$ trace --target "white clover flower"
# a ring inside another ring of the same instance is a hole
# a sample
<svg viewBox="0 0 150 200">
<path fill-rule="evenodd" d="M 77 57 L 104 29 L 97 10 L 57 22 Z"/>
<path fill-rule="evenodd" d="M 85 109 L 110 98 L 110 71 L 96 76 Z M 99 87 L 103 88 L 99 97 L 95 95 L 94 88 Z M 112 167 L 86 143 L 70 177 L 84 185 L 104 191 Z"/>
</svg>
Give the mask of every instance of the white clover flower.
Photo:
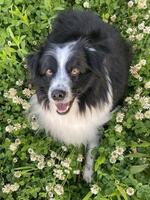
<svg viewBox="0 0 150 200">
<path fill-rule="evenodd" d="M 83 7 L 86 8 L 90 8 L 90 5 L 88 1 L 86 1 L 83 3 Z"/>
<path fill-rule="evenodd" d="M 123 155 L 124 151 L 124 148 L 120 147 L 116 147 L 116 152 L 119 156 Z"/>
<path fill-rule="evenodd" d="M 118 112 L 116 118 L 116 122 L 122 122 L 124 118 L 125 114 L 120 112 Z"/>
<path fill-rule="evenodd" d="M 56 158 L 57 157 L 57 153 L 53 151 L 51 151 L 51 155 L 50 153 L 51 158 Z"/>
<path fill-rule="evenodd" d="M 80 174 L 80 170 L 75 170 L 74 169 L 73 174 L 79 175 Z"/>
<path fill-rule="evenodd" d="M 9 147 L 9 148 L 14 154 L 16 152 L 18 145 L 14 144 L 16 143 L 11 143 Z"/>
<path fill-rule="evenodd" d="M 54 188 L 54 190 L 56 193 L 56 194 L 60 196 L 61 195 L 64 193 L 64 189 L 62 185 L 58 184 L 56 184 Z"/>
<path fill-rule="evenodd" d="M 150 34 L 150 26 L 146 26 L 143 31 L 145 34 Z"/>
<path fill-rule="evenodd" d="M 14 130 L 16 131 L 20 129 L 21 129 L 21 124 L 17 123 L 15 124 L 14 125 Z"/>
<path fill-rule="evenodd" d="M 7 194 L 11 192 L 11 185 L 9 184 L 8 184 L 4 185 L 4 187 L 2 188 L 2 192 L 4 193 L 8 193 Z"/>
<path fill-rule="evenodd" d="M 144 114 L 142 113 L 140 112 L 142 111 L 138 111 L 135 115 L 135 119 L 140 120 L 142 120 L 144 118 Z"/>
<path fill-rule="evenodd" d="M 35 161 L 37 160 L 37 154 L 33 153 L 30 155 L 30 160 L 34 162 Z"/>
<path fill-rule="evenodd" d="M 111 155 L 112 157 L 117 158 L 118 158 L 118 152 L 117 154 L 116 150 L 112 152 Z"/>
<path fill-rule="evenodd" d="M 21 177 L 21 171 L 18 171 L 14 172 L 14 177 L 19 178 Z"/>
<path fill-rule="evenodd" d="M 140 65 L 145 66 L 146 64 L 146 60 L 145 59 L 141 59 L 139 63 Z"/>
<path fill-rule="evenodd" d="M 140 98 L 140 94 L 135 94 L 134 97 L 135 100 L 139 100 Z"/>
<path fill-rule="evenodd" d="M 30 104 L 24 100 L 23 101 L 22 103 L 21 103 L 24 110 L 28 110 L 30 108 Z"/>
<path fill-rule="evenodd" d="M 129 189 L 128 187 L 126 191 L 127 195 L 131 196 L 134 195 L 135 191 L 132 187 L 129 187 Z"/>
<path fill-rule="evenodd" d="M 32 123 L 31 121 L 31 126 L 32 130 L 37 130 L 39 128 L 39 124 L 35 121 L 33 121 Z"/>
<path fill-rule="evenodd" d="M 79 162 L 82 162 L 84 158 L 82 154 L 79 154 L 77 158 L 78 163 Z"/>
<path fill-rule="evenodd" d="M 51 167 L 55 165 L 55 160 L 53 159 L 51 159 L 47 161 L 47 166 Z"/>
<path fill-rule="evenodd" d="M 31 98 L 31 90 L 29 88 L 25 88 L 22 92 L 25 96 L 29 98 L 30 96 Z"/>
<path fill-rule="evenodd" d="M 50 183 L 46 186 L 46 191 L 49 192 L 53 190 L 53 185 L 54 184 Z"/>
<path fill-rule="evenodd" d="M 15 143 L 16 145 L 20 145 L 21 144 L 21 140 L 17 138 L 15 141 Z"/>
<path fill-rule="evenodd" d="M 143 90 L 143 89 L 139 87 L 140 88 L 137 88 L 136 92 L 137 94 L 141 94 Z"/>
<path fill-rule="evenodd" d="M 131 66 L 129 72 L 130 70 L 130 72 L 134 77 L 138 77 L 139 76 L 138 71 L 139 73 L 139 68 L 136 66 Z"/>
<path fill-rule="evenodd" d="M 13 132 L 14 131 L 14 127 L 11 125 L 9 125 L 5 127 L 5 131 L 9 133 Z"/>
<path fill-rule="evenodd" d="M 131 19 L 133 22 L 137 22 L 136 21 L 138 17 L 138 15 L 137 14 L 133 14 L 131 17 Z"/>
<path fill-rule="evenodd" d="M 13 158 L 13 163 L 17 163 L 18 162 L 18 158 L 16 157 Z"/>
<path fill-rule="evenodd" d="M 68 151 L 67 150 L 67 147 L 63 145 L 62 147 L 61 147 L 64 152 Z"/>
<path fill-rule="evenodd" d="M 121 133 L 123 129 L 123 126 L 119 124 L 118 123 L 115 127 L 115 131 Z"/>
<path fill-rule="evenodd" d="M 150 16 L 147 14 L 144 16 L 145 21 L 146 20 L 148 20 Z"/>
<path fill-rule="evenodd" d="M 128 7 L 130 8 L 133 7 L 134 3 L 134 2 L 130 0 L 128 3 Z"/>
<path fill-rule="evenodd" d="M 35 151 L 31 148 L 28 148 L 28 152 L 29 154 L 33 154 L 34 152 Z"/>
<path fill-rule="evenodd" d="M 17 93 L 17 90 L 13 88 L 10 88 L 8 92 L 8 97 L 11 98 L 15 97 Z"/>
<path fill-rule="evenodd" d="M 70 171 L 68 169 L 64 169 L 64 171 L 66 174 L 70 174 Z"/>
<path fill-rule="evenodd" d="M 42 155 L 38 155 L 37 161 L 40 162 L 44 162 L 45 157 Z"/>
<path fill-rule="evenodd" d="M 20 97 L 16 96 L 12 98 L 12 102 L 15 104 L 21 104 L 22 103 L 22 99 Z"/>
<path fill-rule="evenodd" d="M 145 26 L 145 22 L 144 21 L 138 25 L 138 29 L 141 30 L 143 30 Z"/>
<path fill-rule="evenodd" d="M 60 180 L 64 180 L 65 178 L 65 177 L 62 170 L 60 169 L 54 169 L 53 172 L 54 170 L 54 174 L 53 175 Z"/>
<path fill-rule="evenodd" d="M 18 183 L 15 183 L 10 186 L 12 192 L 17 191 L 19 188 L 20 187 Z"/>
<path fill-rule="evenodd" d="M 16 81 L 16 85 L 18 86 L 22 86 L 23 84 L 23 80 L 18 79 L 20 80 Z"/>
<path fill-rule="evenodd" d="M 71 160 L 68 158 L 67 158 L 63 161 L 61 161 L 61 165 L 66 168 L 70 168 L 70 166 Z"/>
<path fill-rule="evenodd" d="M 115 14 L 110 17 L 110 18 L 112 22 L 115 22 L 117 17 L 116 16 Z"/>
<path fill-rule="evenodd" d="M 143 39 L 144 35 L 143 33 L 140 33 L 136 35 L 135 38 L 139 41 L 141 41 Z"/>
<path fill-rule="evenodd" d="M 147 7 L 147 0 L 138 0 L 137 5 L 138 9 L 146 9 Z"/>
<path fill-rule="evenodd" d="M 146 109 L 150 109 L 150 97 L 148 97 L 144 96 L 139 99 L 139 100 L 141 104 L 142 108 Z"/>
<path fill-rule="evenodd" d="M 144 116 L 146 119 L 150 119 L 150 110 L 147 110 L 144 114 Z"/>
<path fill-rule="evenodd" d="M 43 169 L 45 166 L 45 162 L 38 162 L 37 166 L 39 170 L 40 169 Z"/>
<path fill-rule="evenodd" d="M 128 28 L 126 31 L 127 34 L 129 34 L 133 33 L 133 29 L 132 28 Z"/>
<path fill-rule="evenodd" d="M 135 36 L 131 34 L 130 36 L 129 34 L 129 39 L 130 41 L 134 41 L 135 40 Z"/>
<path fill-rule="evenodd" d="M 48 200 L 56 200 L 53 198 L 54 194 L 50 191 L 49 193 L 48 191 L 48 196 L 51 198 Z"/>
<path fill-rule="evenodd" d="M 150 89 L 150 81 L 149 81 L 145 83 L 144 88 L 146 89 Z"/>
<path fill-rule="evenodd" d="M 125 102 L 126 102 L 130 105 L 131 105 L 133 101 L 132 97 L 126 97 Z"/>
<path fill-rule="evenodd" d="M 116 164 L 116 157 L 113 157 L 113 156 L 109 159 L 110 163 L 114 164 L 115 162 Z"/>
<path fill-rule="evenodd" d="M 99 190 L 100 192 L 100 188 L 97 184 L 93 184 L 95 185 L 92 185 L 90 189 L 92 194 L 96 194 L 94 195 L 98 194 Z"/>
</svg>

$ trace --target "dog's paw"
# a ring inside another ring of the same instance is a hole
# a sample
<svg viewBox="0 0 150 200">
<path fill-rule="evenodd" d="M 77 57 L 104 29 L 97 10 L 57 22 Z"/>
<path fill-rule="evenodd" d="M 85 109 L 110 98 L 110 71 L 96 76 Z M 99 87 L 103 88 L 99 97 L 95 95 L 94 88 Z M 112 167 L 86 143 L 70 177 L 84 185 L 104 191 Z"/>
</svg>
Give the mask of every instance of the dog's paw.
<svg viewBox="0 0 150 200">
<path fill-rule="evenodd" d="M 83 174 L 83 179 L 88 183 L 90 183 L 92 180 L 93 171 L 91 167 L 85 167 Z"/>
</svg>

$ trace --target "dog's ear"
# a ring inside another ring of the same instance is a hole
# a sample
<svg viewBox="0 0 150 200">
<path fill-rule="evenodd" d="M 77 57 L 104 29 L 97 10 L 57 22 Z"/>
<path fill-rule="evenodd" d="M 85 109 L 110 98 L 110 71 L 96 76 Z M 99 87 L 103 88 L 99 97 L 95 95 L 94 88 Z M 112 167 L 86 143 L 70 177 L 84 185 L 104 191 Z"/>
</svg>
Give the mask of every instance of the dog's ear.
<svg viewBox="0 0 150 200">
<path fill-rule="evenodd" d="M 34 78 L 38 65 L 39 61 L 39 53 L 34 53 L 36 54 L 31 54 L 27 56 L 26 61 L 27 67 L 31 73 L 32 78 Z"/>
<path fill-rule="evenodd" d="M 104 68 L 103 67 L 105 60 L 106 54 L 102 51 L 97 51 L 93 48 L 87 48 L 86 47 L 85 52 L 87 63 L 91 70 L 92 71 L 98 75 L 98 76 L 101 75 L 102 72 Z"/>
</svg>

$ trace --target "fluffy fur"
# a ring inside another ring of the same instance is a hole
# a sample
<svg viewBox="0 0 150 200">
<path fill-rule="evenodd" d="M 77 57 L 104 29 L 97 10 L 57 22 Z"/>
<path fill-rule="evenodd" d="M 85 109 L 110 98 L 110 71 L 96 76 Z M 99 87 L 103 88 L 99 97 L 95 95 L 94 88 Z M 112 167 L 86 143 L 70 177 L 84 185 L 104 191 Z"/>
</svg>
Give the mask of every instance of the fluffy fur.
<svg viewBox="0 0 150 200">
<path fill-rule="evenodd" d="M 86 181 L 90 183 L 92 176 L 93 157 L 91 152 L 94 147 L 98 145 L 99 135 L 98 128 L 103 126 L 111 117 L 111 111 L 120 103 L 124 96 L 127 87 L 128 71 L 131 59 L 129 48 L 125 41 L 121 37 L 117 30 L 112 26 L 102 22 L 96 14 L 88 11 L 71 11 L 73 10 L 60 13 L 54 21 L 53 29 L 44 43 L 35 54 L 31 54 L 28 58 L 28 65 L 31 72 L 32 82 L 36 90 L 36 94 L 31 99 L 31 106 L 30 115 L 36 115 L 40 128 L 45 130 L 55 138 L 68 144 L 78 145 L 83 144 L 88 148 L 85 168 L 83 176 Z"/>
</svg>

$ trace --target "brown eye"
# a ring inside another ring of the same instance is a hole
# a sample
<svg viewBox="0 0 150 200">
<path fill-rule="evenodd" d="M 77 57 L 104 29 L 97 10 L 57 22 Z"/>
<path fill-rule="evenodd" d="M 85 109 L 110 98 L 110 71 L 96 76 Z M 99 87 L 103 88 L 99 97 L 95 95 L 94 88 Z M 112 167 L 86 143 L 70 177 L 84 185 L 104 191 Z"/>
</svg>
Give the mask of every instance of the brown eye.
<svg viewBox="0 0 150 200">
<path fill-rule="evenodd" d="M 51 69 L 48 69 L 46 72 L 46 76 L 50 77 L 50 75 L 51 77 L 53 73 Z"/>
<path fill-rule="evenodd" d="M 73 68 L 71 72 L 72 77 L 73 76 L 76 76 L 80 74 L 80 70 L 77 68 Z"/>
</svg>

